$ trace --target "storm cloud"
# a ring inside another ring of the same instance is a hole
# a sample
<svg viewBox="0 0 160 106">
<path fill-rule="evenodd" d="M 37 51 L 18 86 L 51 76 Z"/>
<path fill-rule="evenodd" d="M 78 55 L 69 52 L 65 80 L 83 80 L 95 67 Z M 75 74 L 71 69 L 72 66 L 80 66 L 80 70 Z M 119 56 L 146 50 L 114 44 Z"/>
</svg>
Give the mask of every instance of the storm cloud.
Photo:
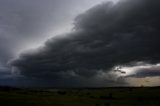
<svg viewBox="0 0 160 106">
<path fill-rule="evenodd" d="M 9 60 L 15 57 L 18 57 L 19 53 L 23 52 L 28 49 L 36 48 L 37 47 L 52 36 L 58 36 L 58 34 L 66 32 L 70 30 L 71 28 L 73 19 L 76 15 L 98 3 L 102 2 L 104 0 L 80 0 L 82 1 L 74 0 L 23 0 L 0 0 L 0 70 L 3 70 L 6 74 L 0 72 L 0 77 L 7 78 L 4 76 L 12 76 L 11 73 L 11 69 L 7 64 Z M 5 82 L 4 80 L 0 82 Z"/>
<path fill-rule="evenodd" d="M 6 63 L 10 58 L 17 56 L 20 52 L 25 50 L 27 49 L 34 48 L 41 44 L 44 41 L 54 35 L 68 31 L 72 25 L 72 19 L 79 13 L 83 11 L 93 5 L 96 4 L 102 0 L 91 0 L 93 1 L 87 0 L 81 0 L 81 2 L 73 0 L 20 0 L 0 0 L 0 52 L 1 50 L 0 58 L 0 62 Z M 83 8 L 80 7 L 83 5 Z"/>
<path fill-rule="evenodd" d="M 39 79 L 43 80 L 42 82 L 60 86 L 64 86 L 77 84 L 77 86 L 82 86 L 80 85 L 88 86 L 92 85 L 107 86 L 119 84 L 125 84 L 125 81 L 121 80 L 114 82 L 115 79 L 117 79 L 115 75 L 112 75 L 112 70 L 115 66 L 120 65 L 132 65 L 129 63 L 142 61 L 153 64 L 160 63 L 160 38 L 159 33 L 160 23 L 159 18 L 160 20 L 160 1 L 146 0 L 122 0 L 116 4 L 109 2 L 98 5 L 90 9 L 84 13 L 77 16 L 75 20 L 74 25 L 73 31 L 60 37 L 55 37 L 47 41 L 43 46 L 38 49 L 29 52 L 23 53 L 16 59 L 11 61 L 10 63 L 15 70 L 20 72 L 20 74 L 26 78 L 33 78 L 39 80 Z"/>
</svg>

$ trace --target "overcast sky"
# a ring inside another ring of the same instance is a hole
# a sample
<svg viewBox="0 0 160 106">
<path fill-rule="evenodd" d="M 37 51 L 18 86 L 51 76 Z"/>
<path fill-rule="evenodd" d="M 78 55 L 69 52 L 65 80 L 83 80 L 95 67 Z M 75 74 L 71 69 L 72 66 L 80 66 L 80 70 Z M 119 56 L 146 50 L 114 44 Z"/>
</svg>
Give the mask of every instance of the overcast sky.
<svg viewBox="0 0 160 106">
<path fill-rule="evenodd" d="M 160 76 L 160 45 L 159 41 L 160 39 L 159 34 L 160 2 L 151 0 L 74 0 L 0 0 L 0 85 L 8 85 L 32 87 L 87 87 L 122 86 L 139 86 L 143 85 L 150 86 L 159 86 Z"/>
</svg>

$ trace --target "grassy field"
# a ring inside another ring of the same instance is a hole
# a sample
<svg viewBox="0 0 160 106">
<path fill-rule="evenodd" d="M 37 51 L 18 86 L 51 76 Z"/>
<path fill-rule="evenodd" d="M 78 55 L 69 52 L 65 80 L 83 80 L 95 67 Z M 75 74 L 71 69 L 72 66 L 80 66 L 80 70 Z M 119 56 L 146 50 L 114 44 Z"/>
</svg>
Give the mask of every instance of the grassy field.
<svg viewBox="0 0 160 106">
<path fill-rule="evenodd" d="M 148 88 L 142 87 L 140 88 L 109 88 L 89 89 L 58 89 L 38 90 L 21 89 L 5 88 L 1 88 L 0 91 L 0 106 L 160 106 L 160 89 L 159 87 L 153 88 Z"/>
</svg>

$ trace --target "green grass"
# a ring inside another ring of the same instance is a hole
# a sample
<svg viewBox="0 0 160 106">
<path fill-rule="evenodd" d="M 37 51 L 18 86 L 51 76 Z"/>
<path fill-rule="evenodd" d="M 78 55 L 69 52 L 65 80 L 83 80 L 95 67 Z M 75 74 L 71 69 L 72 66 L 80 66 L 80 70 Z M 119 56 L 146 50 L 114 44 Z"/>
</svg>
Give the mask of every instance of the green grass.
<svg viewBox="0 0 160 106">
<path fill-rule="evenodd" d="M 49 106 L 160 106 L 160 88 L 156 87 L 158 88 L 116 88 L 86 89 L 61 89 L 41 90 L 36 90 L 18 89 L 0 90 L 0 106 Z"/>
</svg>

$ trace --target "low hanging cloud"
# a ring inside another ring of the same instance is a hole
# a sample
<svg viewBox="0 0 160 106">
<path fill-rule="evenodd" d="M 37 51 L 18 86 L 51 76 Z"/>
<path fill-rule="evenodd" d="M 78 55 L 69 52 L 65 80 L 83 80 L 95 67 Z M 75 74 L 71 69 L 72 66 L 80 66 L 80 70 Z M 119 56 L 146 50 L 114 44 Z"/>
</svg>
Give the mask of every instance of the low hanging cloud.
<svg viewBox="0 0 160 106">
<path fill-rule="evenodd" d="M 36 47 L 47 39 L 50 38 L 53 33 L 56 34 L 66 32 L 71 28 L 72 24 L 72 19 L 79 13 L 85 10 L 93 5 L 102 1 L 102 0 L 96 1 L 98 0 L 82 0 L 80 1 L 74 0 L 25 0 L 0 0 L 0 52 L 1 50 L 0 57 L 0 62 L 3 62 L 5 65 L 7 61 L 15 56 L 20 53 L 20 52 L 29 48 L 36 48 Z M 80 7 L 82 6 L 83 8 Z"/>
<path fill-rule="evenodd" d="M 16 59 L 9 63 L 18 70 L 22 76 L 29 79 L 33 78 L 39 80 L 43 80 L 42 82 L 49 85 L 54 86 L 74 86 L 74 84 L 77 86 L 102 86 L 121 85 L 125 85 L 125 81 L 123 79 L 115 82 L 116 76 L 111 74 L 114 66 L 121 65 L 132 65 L 129 63 L 142 61 L 147 62 L 152 64 L 160 62 L 160 38 L 159 33 L 160 23 L 159 18 L 160 20 L 160 1 L 146 0 L 123 0 L 115 4 L 109 2 L 98 5 L 81 14 L 76 18 L 74 23 L 75 25 L 73 32 L 69 33 L 62 37 L 55 37 L 46 41 L 45 45 L 34 51 L 23 53 Z M 105 75 L 107 77 L 101 77 Z"/>
</svg>

